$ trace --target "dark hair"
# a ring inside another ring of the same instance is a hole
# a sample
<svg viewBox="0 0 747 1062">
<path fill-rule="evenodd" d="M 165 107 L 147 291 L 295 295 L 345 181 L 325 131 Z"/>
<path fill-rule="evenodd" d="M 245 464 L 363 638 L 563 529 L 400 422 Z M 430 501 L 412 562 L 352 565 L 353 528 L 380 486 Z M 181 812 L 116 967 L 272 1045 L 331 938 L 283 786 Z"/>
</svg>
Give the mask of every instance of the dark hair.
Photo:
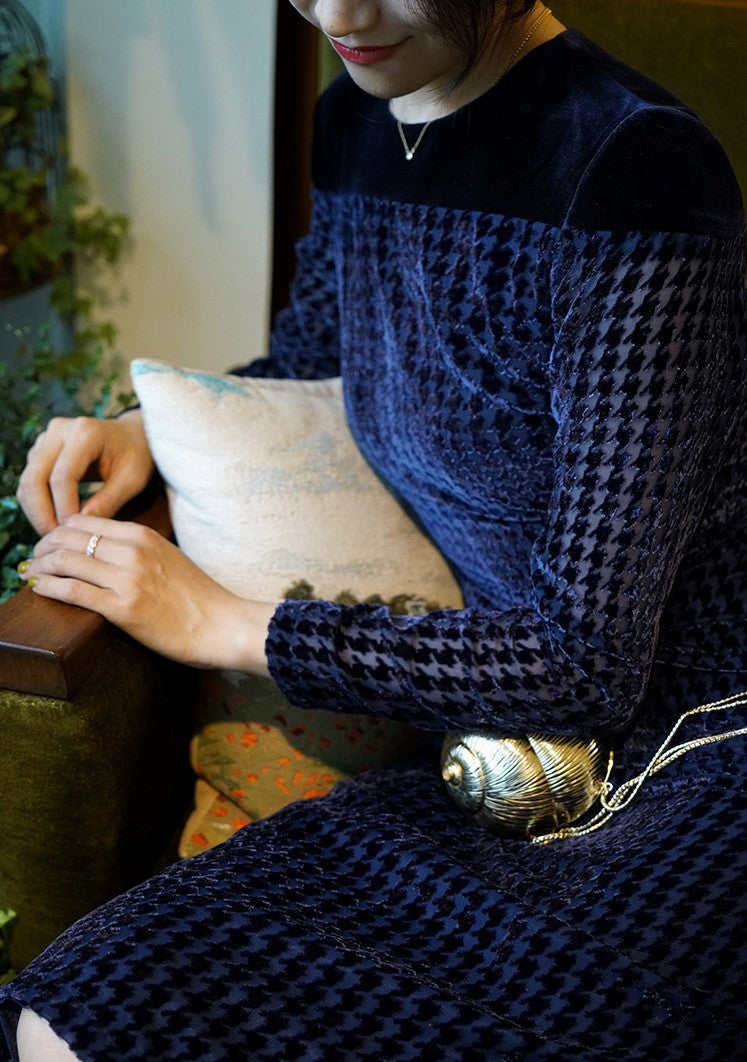
<svg viewBox="0 0 747 1062">
<path fill-rule="evenodd" d="M 535 5 L 536 0 L 414 0 L 413 6 L 430 22 L 444 40 L 458 48 L 464 55 L 465 59 L 459 80 L 463 79 L 469 72 L 479 55 L 484 32 L 492 24 L 500 11 L 504 20 L 509 21 L 527 15 Z"/>
</svg>

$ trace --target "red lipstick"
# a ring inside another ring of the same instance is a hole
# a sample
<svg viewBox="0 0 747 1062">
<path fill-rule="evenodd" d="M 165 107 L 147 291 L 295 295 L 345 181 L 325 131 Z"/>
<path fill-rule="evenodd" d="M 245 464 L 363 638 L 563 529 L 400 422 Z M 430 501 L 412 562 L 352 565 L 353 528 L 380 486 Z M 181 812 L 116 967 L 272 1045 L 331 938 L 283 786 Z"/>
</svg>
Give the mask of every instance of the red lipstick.
<svg viewBox="0 0 747 1062">
<path fill-rule="evenodd" d="M 333 47 L 344 60 L 357 65 L 372 65 L 387 60 L 393 56 L 402 42 L 387 46 L 374 46 L 349 48 L 337 41 L 330 38 L 330 42 Z"/>
</svg>

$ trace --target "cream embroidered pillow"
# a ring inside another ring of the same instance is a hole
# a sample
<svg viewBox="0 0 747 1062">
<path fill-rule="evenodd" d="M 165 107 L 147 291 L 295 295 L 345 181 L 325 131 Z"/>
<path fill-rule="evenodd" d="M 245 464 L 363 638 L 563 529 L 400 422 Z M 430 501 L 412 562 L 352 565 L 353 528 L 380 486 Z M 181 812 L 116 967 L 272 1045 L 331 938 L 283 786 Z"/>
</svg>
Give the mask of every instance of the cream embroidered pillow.
<svg viewBox="0 0 747 1062">
<path fill-rule="evenodd" d="M 357 448 L 345 421 L 340 380 L 306 381 L 241 378 L 172 367 L 156 361 L 136 360 L 132 365 L 133 385 L 141 404 L 150 448 L 166 486 L 176 539 L 183 551 L 203 570 L 236 594 L 265 601 L 280 601 L 291 586 L 302 580 L 311 584 L 317 597 L 333 599 L 345 591 L 361 599 L 377 593 L 386 600 L 404 594 L 434 602 L 439 607 L 462 607 L 461 592 L 442 557 L 377 478 Z M 193 762 L 200 775 L 225 799 L 211 804 L 202 788 L 201 806 L 214 821 L 202 831 L 193 820 L 184 835 L 183 851 L 199 850 L 222 836 L 298 797 L 320 795 L 341 778 L 396 759 L 411 748 L 412 732 L 400 724 L 323 712 L 301 712 L 291 707 L 274 685 L 251 676 L 220 672 L 204 676 L 198 696 L 198 731 L 193 743 Z"/>
</svg>

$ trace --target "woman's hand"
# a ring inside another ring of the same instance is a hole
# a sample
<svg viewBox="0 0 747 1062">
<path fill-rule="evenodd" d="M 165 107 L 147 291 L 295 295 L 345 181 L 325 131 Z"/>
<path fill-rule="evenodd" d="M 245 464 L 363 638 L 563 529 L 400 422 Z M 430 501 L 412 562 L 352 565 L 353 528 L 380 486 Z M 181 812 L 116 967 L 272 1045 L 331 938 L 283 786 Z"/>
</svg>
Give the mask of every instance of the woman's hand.
<svg viewBox="0 0 747 1062">
<path fill-rule="evenodd" d="M 44 537 L 37 545 L 32 560 L 23 565 L 22 578 L 28 579 L 36 593 L 98 612 L 139 641 L 163 655 L 191 665 L 210 668 L 225 667 L 268 675 L 264 647 L 267 628 L 276 606 L 242 599 L 225 589 L 190 562 L 180 550 L 156 532 L 141 525 L 79 514 L 71 517 Z"/>
<path fill-rule="evenodd" d="M 83 513 L 94 509 L 98 515 L 110 516 L 146 486 L 154 470 L 140 411 L 132 410 L 113 420 L 102 420 L 86 417 L 53 419 L 29 451 L 26 467 L 20 477 L 17 496 L 31 523 L 40 534 L 46 534 L 80 510 L 78 483 L 92 479 L 103 480 L 103 487 L 84 504 Z"/>
</svg>

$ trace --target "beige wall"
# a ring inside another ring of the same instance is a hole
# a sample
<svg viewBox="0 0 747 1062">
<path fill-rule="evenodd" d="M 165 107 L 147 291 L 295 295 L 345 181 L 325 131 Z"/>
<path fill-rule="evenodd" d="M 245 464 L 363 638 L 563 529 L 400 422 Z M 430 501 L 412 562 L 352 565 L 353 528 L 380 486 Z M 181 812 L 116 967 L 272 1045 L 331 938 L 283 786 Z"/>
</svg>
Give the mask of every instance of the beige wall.
<svg viewBox="0 0 747 1062">
<path fill-rule="evenodd" d="M 120 347 L 125 357 L 150 356 L 181 364 L 219 370 L 263 352 L 267 341 L 271 220 L 271 133 L 275 3 L 265 0 L 66 0 L 67 88 L 72 156 L 92 176 L 95 196 L 108 207 L 131 214 L 135 247 L 116 287 L 117 302 L 110 313 L 121 329 Z"/>
</svg>

